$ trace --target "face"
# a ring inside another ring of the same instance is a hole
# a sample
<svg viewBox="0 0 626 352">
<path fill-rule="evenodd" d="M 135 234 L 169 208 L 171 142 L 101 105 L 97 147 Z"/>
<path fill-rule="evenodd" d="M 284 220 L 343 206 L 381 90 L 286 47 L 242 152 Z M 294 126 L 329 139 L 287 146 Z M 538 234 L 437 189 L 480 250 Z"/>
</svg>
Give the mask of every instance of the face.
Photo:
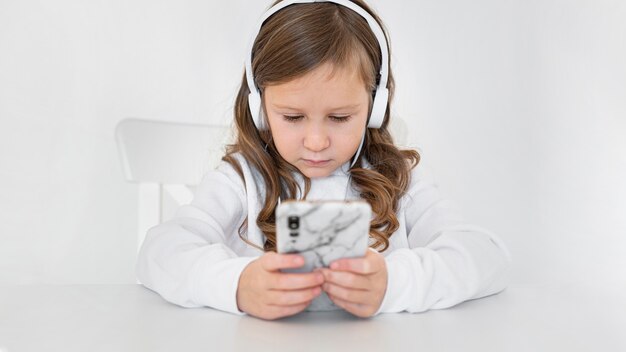
<svg viewBox="0 0 626 352">
<path fill-rule="evenodd" d="M 276 148 L 282 157 L 306 176 L 312 178 L 328 176 L 335 170 L 351 159 L 357 150 L 364 132 L 369 108 L 370 97 L 365 84 L 355 70 L 337 68 L 333 74 L 331 64 L 324 64 L 306 75 L 285 83 L 265 87 L 263 97 L 269 125 Z"/>
</svg>

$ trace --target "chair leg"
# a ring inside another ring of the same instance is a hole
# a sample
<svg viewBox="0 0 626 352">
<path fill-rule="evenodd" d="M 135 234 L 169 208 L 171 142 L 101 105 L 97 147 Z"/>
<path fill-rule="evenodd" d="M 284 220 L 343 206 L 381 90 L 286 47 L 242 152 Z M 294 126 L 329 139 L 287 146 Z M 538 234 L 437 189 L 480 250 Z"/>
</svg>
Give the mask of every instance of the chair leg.
<svg viewBox="0 0 626 352">
<path fill-rule="evenodd" d="M 140 250 L 146 235 L 149 229 L 157 225 L 161 222 L 161 208 L 162 188 L 160 184 L 156 183 L 139 183 L 138 211 L 137 254 Z M 138 280 L 137 283 L 141 283 Z"/>
<path fill-rule="evenodd" d="M 140 249 L 146 234 L 149 229 L 157 225 L 161 222 L 161 185 L 157 183 L 141 183 L 139 186 L 138 222 L 138 243 L 137 252 Z"/>
</svg>

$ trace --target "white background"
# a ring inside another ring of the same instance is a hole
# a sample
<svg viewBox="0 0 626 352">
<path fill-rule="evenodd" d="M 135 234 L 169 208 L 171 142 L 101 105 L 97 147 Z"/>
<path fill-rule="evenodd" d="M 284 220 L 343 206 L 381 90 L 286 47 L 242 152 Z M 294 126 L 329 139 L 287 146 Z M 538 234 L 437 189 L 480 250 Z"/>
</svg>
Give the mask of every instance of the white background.
<svg viewBox="0 0 626 352">
<path fill-rule="evenodd" d="M 506 241 L 514 257 L 512 283 L 542 285 L 626 280 L 626 26 L 626 2 L 619 0 L 530 0 L 424 1 L 370 0 L 389 28 L 397 87 L 394 114 L 403 118 L 408 126 L 408 144 L 421 150 L 424 163 L 431 167 L 444 195 L 456 201 L 471 221 L 495 231 Z M 125 117 L 200 123 L 230 123 L 234 95 L 241 77 L 249 32 L 270 0 L 188 1 L 160 1 L 0 0 L 0 284 L 61 283 L 134 283 L 137 215 L 137 186 L 124 180 L 114 138 L 114 126 Z"/>
</svg>

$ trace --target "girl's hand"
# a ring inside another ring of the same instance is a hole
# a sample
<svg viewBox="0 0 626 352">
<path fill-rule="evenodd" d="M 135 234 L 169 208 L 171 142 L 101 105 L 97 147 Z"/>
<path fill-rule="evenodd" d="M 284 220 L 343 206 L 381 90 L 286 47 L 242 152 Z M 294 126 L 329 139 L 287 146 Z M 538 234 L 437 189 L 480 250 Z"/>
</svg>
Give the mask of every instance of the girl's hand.
<svg viewBox="0 0 626 352">
<path fill-rule="evenodd" d="M 296 268 L 301 267 L 304 263 L 304 259 L 298 255 L 287 255 L 268 252 L 247 265 L 240 276 L 237 291 L 237 305 L 240 310 L 256 317 L 270 320 L 297 314 L 305 309 L 313 299 L 321 294 L 321 285 L 324 280 L 323 276 L 320 272 L 302 273 L 281 273 L 279 269 Z"/>
<path fill-rule="evenodd" d="M 352 314 L 361 317 L 368 317 L 377 312 L 383 300 L 387 286 L 387 270 L 384 257 L 376 251 L 368 249 L 364 258 L 340 259 L 331 263 L 330 269 L 325 268 L 321 270 L 324 275 L 325 281 L 323 285 L 323 289 L 334 303 Z"/>
</svg>

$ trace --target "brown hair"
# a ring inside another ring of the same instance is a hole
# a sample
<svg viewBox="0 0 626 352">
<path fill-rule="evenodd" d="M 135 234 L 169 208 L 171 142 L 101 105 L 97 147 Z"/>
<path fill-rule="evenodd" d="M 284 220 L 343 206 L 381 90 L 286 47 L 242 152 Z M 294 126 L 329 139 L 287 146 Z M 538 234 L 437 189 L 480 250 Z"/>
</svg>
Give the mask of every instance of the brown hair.
<svg viewBox="0 0 626 352">
<path fill-rule="evenodd" d="M 374 93 L 377 83 L 381 62 L 381 54 L 378 42 L 365 19 L 355 12 L 343 6 L 328 2 L 290 5 L 274 14 L 265 21 L 254 43 L 252 53 L 252 66 L 256 84 L 261 91 L 268 85 L 287 82 L 310 72 L 325 63 L 332 63 L 334 68 L 359 67 L 359 72 L 368 89 Z M 389 237 L 397 230 L 399 223 L 396 215 L 400 199 L 407 189 L 410 179 L 410 170 L 419 163 L 420 157 L 416 150 L 401 150 L 396 147 L 388 130 L 390 106 L 394 92 L 394 79 L 389 67 L 388 91 L 389 101 L 382 126 L 378 129 L 367 128 L 363 149 L 355 166 L 350 169 L 352 187 L 359 191 L 360 197 L 370 204 L 374 216 L 370 224 L 371 247 L 384 251 L 389 247 Z M 275 211 L 279 197 L 284 200 L 293 199 L 300 193 L 305 200 L 310 188 L 310 180 L 280 156 L 273 143 L 270 130 L 259 131 L 254 124 L 249 110 L 247 97 L 250 91 L 244 74 L 234 107 L 236 142 L 228 146 L 223 160 L 231 164 L 243 179 L 241 167 L 233 154 L 239 153 L 245 158 L 249 165 L 257 170 L 265 185 L 264 204 L 257 217 L 257 225 L 266 237 L 263 250 L 276 251 Z M 383 28 L 382 23 L 376 14 L 361 0 L 351 0 L 374 17 Z M 244 238 L 248 224 L 245 220 L 239 230 L 239 236 L 249 244 L 258 247 Z M 300 188 L 293 175 L 298 172 L 304 178 L 304 191 Z M 363 167 L 363 156 L 372 168 Z"/>
</svg>

